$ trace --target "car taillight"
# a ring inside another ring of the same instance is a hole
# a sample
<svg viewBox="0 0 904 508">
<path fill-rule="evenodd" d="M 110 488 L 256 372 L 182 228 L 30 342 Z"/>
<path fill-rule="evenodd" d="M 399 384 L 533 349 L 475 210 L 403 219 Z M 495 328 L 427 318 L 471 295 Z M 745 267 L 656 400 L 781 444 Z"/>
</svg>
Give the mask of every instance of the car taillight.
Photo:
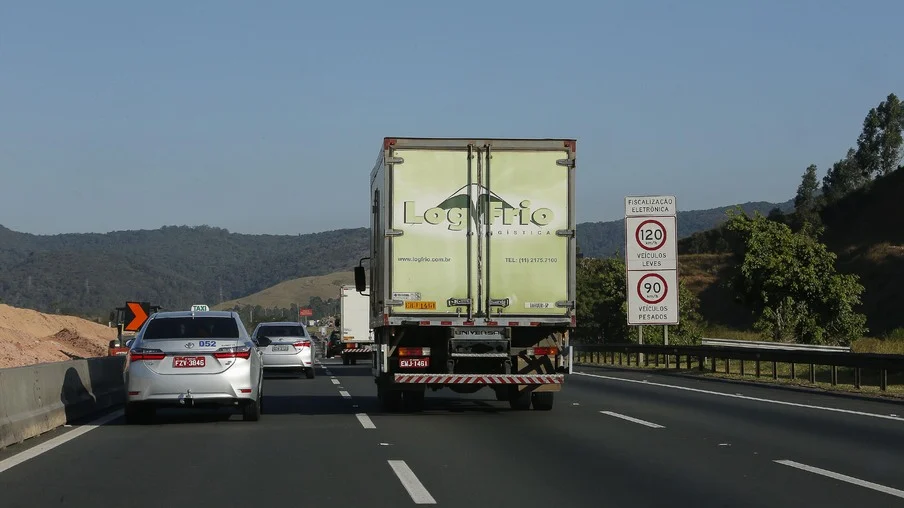
<svg viewBox="0 0 904 508">
<path fill-rule="evenodd" d="M 309 340 L 303 340 L 294 343 L 293 346 L 297 348 L 310 347 L 311 347 L 311 341 Z"/>
<path fill-rule="evenodd" d="M 137 349 L 129 351 L 128 358 L 130 362 L 142 361 L 163 360 L 165 357 L 165 353 L 157 349 Z"/>
<path fill-rule="evenodd" d="M 401 357 L 411 357 L 426 356 L 430 356 L 430 347 L 399 347 L 398 350 L 398 355 Z"/>
<path fill-rule="evenodd" d="M 555 355 L 559 352 L 557 347 L 534 347 L 533 350 L 533 356 Z"/>
<path fill-rule="evenodd" d="M 251 355 L 251 348 L 247 346 L 241 346 L 239 347 L 224 347 L 219 349 L 213 353 L 214 357 L 219 359 L 234 358 L 249 359 Z"/>
</svg>

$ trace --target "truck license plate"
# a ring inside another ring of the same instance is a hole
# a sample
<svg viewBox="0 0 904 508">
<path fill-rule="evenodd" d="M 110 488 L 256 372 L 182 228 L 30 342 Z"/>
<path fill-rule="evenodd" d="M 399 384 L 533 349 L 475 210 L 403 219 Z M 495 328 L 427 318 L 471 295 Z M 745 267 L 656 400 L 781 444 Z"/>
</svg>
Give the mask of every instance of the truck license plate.
<svg viewBox="0 0 904 508">
<path fill-rule="evenodd" d="M 400 368 L 425 368 L 429 367 L 430 362 L 430 358 L 429 357 L 425 358 L 404 358 L 400 359 Z"/>
</svg>

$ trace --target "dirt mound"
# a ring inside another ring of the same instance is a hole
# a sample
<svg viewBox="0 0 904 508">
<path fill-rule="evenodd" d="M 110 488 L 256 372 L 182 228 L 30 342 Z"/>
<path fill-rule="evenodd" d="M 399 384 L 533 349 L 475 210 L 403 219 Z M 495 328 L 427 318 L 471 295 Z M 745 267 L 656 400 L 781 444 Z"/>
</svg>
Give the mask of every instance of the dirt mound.
<svg viewBox="0 0 904 508">
<path fill-rule="evenodd" d="M 116 329 L 76 317 L 41 313 L 36 311 L 12 307 L 0 303 L 0 368 L 21 366 L 47 362 L 63 361 L 75 358 L 87 358 L 106 355 L 108 342 L 116 337 Z"/>
</svg>

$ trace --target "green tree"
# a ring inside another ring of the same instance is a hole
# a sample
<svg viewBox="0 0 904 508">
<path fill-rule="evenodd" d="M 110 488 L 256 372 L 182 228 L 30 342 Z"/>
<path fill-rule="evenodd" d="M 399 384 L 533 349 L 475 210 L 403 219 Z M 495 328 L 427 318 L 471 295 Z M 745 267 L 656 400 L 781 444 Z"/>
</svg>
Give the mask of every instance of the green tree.
<svg viewBox="0 0 904 508">
<path fill-rule="evenodd" d="M 818 239 L 818 235 L 806 232 L 795 233 L 786 225 L 768 220 L 757 213 L 752 219 L 739 210 L 731 214 L 727 227 L 742 239 L 737 268 L 731 283 L 741 300 L 751 308 L 756 318 L 756 328 L 765 336 L 775 340 L 819 344 L 847 344 L 866 333 L 865 315 L 856 312 L 863 289 L 856 276 L 836 273 L 835 256 Z"/>
<path fill-rule="evenodd" d="M 834 202 L 866 184 L 868 180 L 858 161 L 857 152 L 853 149 L 849 149 L 845 157 L 834 163 L 832 167 L 827 173 L 823 180 L 823 193 L 827 202 Z"/>
<path fill-rule="evenodd" d="M 626 270 L 624 261 L 620 258 L 607 258 L 603 259 L 585 258 L 579 260 L 577 275 L 577 317 L 580 335 L 584 342 L 593 343 L 621 343 L 638 341 L 638 327 L 627 327 Z M 680 325 L 669 327 L 670 344 L 697 344 L 702 336 L 702 319 L 699 312 L 699 301 L 695 294 L 679 281 L 679 309 Z M 648 326 L 644 328 L 644 343 L 662 343 L 664 336 L 664 326 Z"/>
<path fill-rule="evenodd" d="M 817 166 L 811 164 L 804 172 L 801 183 L 798 188 L 796 196 L 794 200 L 795 210 L 795 225 L 801 228 L 804 224 L 808 224 L 816 225 L 820 223 L 818 211 L 818 201 L 819 183 L 817 179 Z"/>
<path fill-rule="evenodd" d="M 858 139 L 856 155 L 857 161 L 865 176 L 886 175 L 897 169 L 902 157 L 902 129 L 904 129 L 904 109 L 896 95 L 892 93 L 875 108 L 871 108 L 864 120 L 862 131 Z"/>
</svg>

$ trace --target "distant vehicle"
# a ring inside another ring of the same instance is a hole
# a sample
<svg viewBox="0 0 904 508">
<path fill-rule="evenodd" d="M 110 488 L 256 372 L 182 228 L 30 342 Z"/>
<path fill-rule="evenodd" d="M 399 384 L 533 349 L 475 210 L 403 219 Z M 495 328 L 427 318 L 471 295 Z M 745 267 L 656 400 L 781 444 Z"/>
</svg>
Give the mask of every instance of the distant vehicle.
<svg viewBox="0 0 904 508">
<path fill-rule="evenodd" d="M 341 352 L 344 365 L 355 365 L 358 359 L 372 359 L 373 331 L 370 325 L 369 302 L 369 297 L 357 291 L 354 285 L 345 285 L 340 288 L 340 339 L 343 345 Z"/>
<path fill-rule="evenodd" d="M 257 351 L 237 313 L 226 311 L 172 311 L 157 313 L 150 317 L 134 339 L 126 359 L 125 382 L 127 388 L 126 419 L 128 423 L 140 423 L 152 420 L 158 407 L 193 407 L 224 406 L 241 408 L 245 422 L 260 420 L 263 390 L 261 353 Z"/>
<path fill-rule="evenodd" d="M 259 324 L 252 333 L 251 339 L 257 346 L 262 353 L 263 367 L 267 369 L 299 369 L 303 371 L 308 379 L 313 379 L 315 375 L 314 364 L 314 340 L 302 324 L 295 322 L 265 322 Z"/>
<path fill-rule="evenodd" d="M 332 358 L 334 356 L 340 355 L 344 345 L 340 339 L 340 335 L 338 331 L 333 331 L 330 336 L 327 343 L 325 356 L 328 358 Z"/>
</svg>

